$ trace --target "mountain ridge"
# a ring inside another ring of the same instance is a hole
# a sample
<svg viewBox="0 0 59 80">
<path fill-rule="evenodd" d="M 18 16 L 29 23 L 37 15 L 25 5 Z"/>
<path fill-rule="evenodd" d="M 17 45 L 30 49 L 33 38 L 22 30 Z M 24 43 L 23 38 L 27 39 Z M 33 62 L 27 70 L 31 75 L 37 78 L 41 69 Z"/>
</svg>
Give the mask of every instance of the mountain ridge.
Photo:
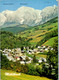
<svg viewBox="0 0 59 80">
<path fill-rule="evenodd" d="M 0 28 L 4 27 L 4 26 L 6 23 L 8 27 L 8 23 L 9 25 L 16 24 L 14 25 L 18 24 L 16 25 L 24 24 L 30 26 L 34 26 L 42 24 L 53 18 L 57 17 L 58 16 L 57 11 L 57 7 L 55 4 L 54 6 L 50 6 L 43 9 L 44 10 L 39 10 L 29 7 L 21 7 L 19 8 L 15 11 L 13 11 L 7 10 L 0 13 Z M 4 19 L 3 20 L 3 18 L 4 18 Z M 6 26 L 5 25 L 5 27 L 6 27 Z"/>
<path fill-rule="evenodd" d="M 43 24 L 35 26 L 22 25 L 17 25 L 8 27 L 2 28 L 1 29 L 2 31 L 6 30 L 5 31 L 13 32 L 12 33 L 16 34 L 24 31 L 27 30 L 37 27 L 36 28 L 39 26 L 42 26 L 47 23 L 53 24 L 52 23 L 54 22 L 52 21 L 56 22 L 58 20 L 54 20 L 57 18 L 58 17 L 54 18 L 48 21 Z"/>
</svg>

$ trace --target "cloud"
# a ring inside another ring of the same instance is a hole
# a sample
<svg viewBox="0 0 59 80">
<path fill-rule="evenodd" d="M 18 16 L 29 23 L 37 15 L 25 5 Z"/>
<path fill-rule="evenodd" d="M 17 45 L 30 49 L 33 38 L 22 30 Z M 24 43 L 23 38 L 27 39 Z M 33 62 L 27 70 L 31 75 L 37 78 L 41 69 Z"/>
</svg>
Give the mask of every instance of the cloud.
<svg viewBox="0 0 59 80">
<path fill-rule="evenodd" d="M 58 13 L 57 15 L 57 6 L 54 5 L 54 6 L 47 7 L 42 10 L 37 10 L 33 8 L 28 7 L 24 7 L 24 6 L 19 8 L 15 11 L 6 10 L 1 13 L 0 14 L 0 26 L 1 26 L 8 23 L 11 24 L 11 23 L 14 24 L 25 24 L 31 26 L 39 25 L 55 17 L 57 17 Z"/>
</svg>

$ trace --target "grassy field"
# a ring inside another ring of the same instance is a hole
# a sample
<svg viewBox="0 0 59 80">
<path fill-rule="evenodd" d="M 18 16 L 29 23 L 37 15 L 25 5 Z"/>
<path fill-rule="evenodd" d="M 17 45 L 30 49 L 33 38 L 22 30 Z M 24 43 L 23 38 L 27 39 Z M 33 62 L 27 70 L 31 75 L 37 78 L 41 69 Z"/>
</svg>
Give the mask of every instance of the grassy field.
<svg viewBox="0 0 59 80">
<path fill-rule="evenodd" d="M 50 39 L 43 44 L 43 45 L 52 46 L 54 42 L 54 38 L 55 39 L 58 37 L 54 37 Z"/>
<path fill-rule="evenodd" d="M 48 55 L 41 54 L 37 54 L 36 57 L 38 58 L 43 57 L 41 58 L 46 58 L 47 56 Z"/>
<path fill-rule="evenodd" d="M 5 72 L 10 73 L 16 73 L 14 71 L 8 70 L 1 70 L 1 80 L 52 80 L 45 77 L 34 76 L 21 73 L 21 75 L 17 76 L 7 76 L 6 77 Z"/>
<path fill-rule="evenodd" d="M 38 53 L 37 55 L 36 53 L 36 58 L 39 59 L 40 57 L 45 58 L 47 57 L 47 55 Z M 34 55 L 32 54 L 28 54 L 26 53 L 27 56 L 33 58 Z"/>
</svg>

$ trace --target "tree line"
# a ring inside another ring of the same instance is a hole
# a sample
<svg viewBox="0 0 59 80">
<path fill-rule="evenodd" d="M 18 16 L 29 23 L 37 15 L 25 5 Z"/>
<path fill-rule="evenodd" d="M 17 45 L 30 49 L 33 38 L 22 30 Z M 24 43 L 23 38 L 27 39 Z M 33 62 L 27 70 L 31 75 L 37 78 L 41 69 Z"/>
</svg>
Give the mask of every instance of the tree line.
<svg viewBox="0 0 59 80">
<path fill-rule="evenodd" d="M 31 44 L 29 42 L 25 40 L 25 38 L 18 37 L 20 38 L 18 38 L 15 36 L 10 32 L 5 31 L 1 31 L 0 36 L 1 45 L 1 49 L 4 50 L 6 47 L 8 49 L 9 47 L 9 49 L 21 47 L 25 46 L 25 47 Z"/>
</svg>

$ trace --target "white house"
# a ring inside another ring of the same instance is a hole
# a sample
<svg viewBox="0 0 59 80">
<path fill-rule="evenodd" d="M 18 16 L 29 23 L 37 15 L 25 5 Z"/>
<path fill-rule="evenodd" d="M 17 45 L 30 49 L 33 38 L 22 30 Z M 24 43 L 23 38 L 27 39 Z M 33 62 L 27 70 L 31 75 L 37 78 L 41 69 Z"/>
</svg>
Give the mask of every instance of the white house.
<svg viewBox="0 0 59 80">
<path fill-rule="evenodd" d="M 38 46 L 38 49 L 42 47 Z"/>
<path fill-rule="evenodd" d="M 25 62 L 24 61 L 20 61 L 20 64 L 25 64 Z"/>
<path fill-rule="evenodd" d="M 50 49 L 53 50 L 53 48 Z"/>
<path fill-rule="evenodd" d="M 46 58 L 42 58 L 42 61 L 46 62 L 47 61 Z"/>
<path fill-rule="evenodd" d="M 27 61 L 26 64 L 30 64 L 31 62 L 32 61 Z"/>
<path fill-rule="evenodd" d="M 45 51 L 48 51 L 48 48 L 45 48 Z"/>
<path fill-rule="evenodd" d="M 26 56 L 21 56 L 24 61 L 26 58 Z"/>
<path fill-rule="evenodd" d="M 42 63 L 42 60 L 38 60 L 39 63 Z"/>
</svg>

